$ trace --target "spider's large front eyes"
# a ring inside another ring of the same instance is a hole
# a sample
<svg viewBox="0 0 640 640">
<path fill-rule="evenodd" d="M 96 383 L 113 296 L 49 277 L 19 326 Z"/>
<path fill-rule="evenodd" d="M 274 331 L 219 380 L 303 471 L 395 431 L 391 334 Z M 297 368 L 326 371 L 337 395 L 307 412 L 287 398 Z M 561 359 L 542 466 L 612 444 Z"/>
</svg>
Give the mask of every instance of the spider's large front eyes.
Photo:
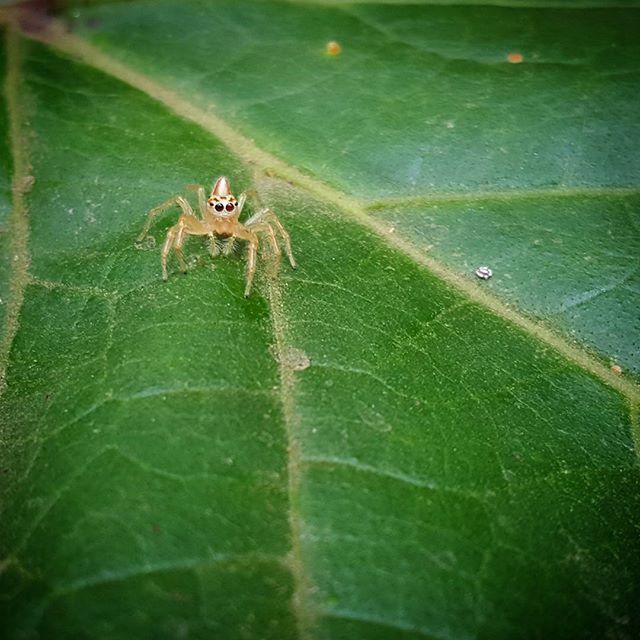
<svg viewBox="0 0 640 640">
<path fill-rule="evenodd" d="M 227 203 L 226 208 L 226 210 L 230 212 L 234 210 L 235 206 L 235 204 L 231 203 Z"/>
<path fill-rule="evenodd" d="M 215 206 L 216 211 L 218 211 L 220 212 L 224 210 L 224 205 L 221 203 L 217 203 Z"/>
</svg>

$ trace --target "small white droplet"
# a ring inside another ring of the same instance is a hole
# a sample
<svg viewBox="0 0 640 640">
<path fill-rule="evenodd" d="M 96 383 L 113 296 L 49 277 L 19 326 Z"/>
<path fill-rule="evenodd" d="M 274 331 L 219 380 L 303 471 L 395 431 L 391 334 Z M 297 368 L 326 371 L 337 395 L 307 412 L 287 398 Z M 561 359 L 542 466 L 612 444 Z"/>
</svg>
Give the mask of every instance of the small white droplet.
<svg viewBox="0 0 640 640">
<path fill-rule="evenodd" d="M 476 274 L 478 278 L 487 280 L 487 279 L 491 278 L 493 274 L 491 269 L 487 266 L 481 266 L 476 270 L 475 274 Z"/>
</svg>

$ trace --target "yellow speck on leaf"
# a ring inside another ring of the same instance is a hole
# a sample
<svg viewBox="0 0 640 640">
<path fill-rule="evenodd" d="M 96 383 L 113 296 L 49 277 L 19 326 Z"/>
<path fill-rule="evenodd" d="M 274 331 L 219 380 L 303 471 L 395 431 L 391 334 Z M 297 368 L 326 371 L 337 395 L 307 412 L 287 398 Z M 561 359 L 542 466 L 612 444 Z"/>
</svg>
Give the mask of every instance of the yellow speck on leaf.
<svg viewBox="0 0 640 640">
<path fill-rule="evenodd" d="M 331 41 L 326 44 L 325 51 L 326 54 L 332 56 L 336 56 L 340 54 L 342 50 L 341 45 L 335 41 Z"/>
</svg>

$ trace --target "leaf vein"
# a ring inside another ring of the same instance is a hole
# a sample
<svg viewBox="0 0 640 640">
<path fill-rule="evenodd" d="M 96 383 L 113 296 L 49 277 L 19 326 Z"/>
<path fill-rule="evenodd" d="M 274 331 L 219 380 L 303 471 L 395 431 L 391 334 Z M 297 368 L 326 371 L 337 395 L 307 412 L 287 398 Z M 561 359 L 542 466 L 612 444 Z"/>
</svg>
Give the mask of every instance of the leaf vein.
<svg viewBox="0 0 640 640">
<path fill-rule="evenodd" d="M 314 455 L 303 455 L 302 460 L 305 464 L 318 465 L 338 466 L 351 468 L 359 472 L 367 473 L 391 479 L 420 488 L 426 489 L 438 492 L 449 493 L 479 501 L 484 503 L 487 497 L 483 494 L 465 489 L 444 486 L 434 481 L 425 479 L 392 469 L 387 469 L 361 462 L 354 458 L 344 458 L 332 456 Z"/>
<path fill-rule="evenodd" d="M 323 617 L 350 620 L 363 622 L 387 628 L 395 629 L 412 633 L 431 640 L 453 640 L 454 637 L 448 634 L 437 633 L 423 627 L 412 624 L 403 620 L 391 620 L 364 612 L 353 611 L 346 609 L 322 610 Z M 455 636 L 456 640 L 460 640 L 464 638 L 463 636 Z"/>
</svg>

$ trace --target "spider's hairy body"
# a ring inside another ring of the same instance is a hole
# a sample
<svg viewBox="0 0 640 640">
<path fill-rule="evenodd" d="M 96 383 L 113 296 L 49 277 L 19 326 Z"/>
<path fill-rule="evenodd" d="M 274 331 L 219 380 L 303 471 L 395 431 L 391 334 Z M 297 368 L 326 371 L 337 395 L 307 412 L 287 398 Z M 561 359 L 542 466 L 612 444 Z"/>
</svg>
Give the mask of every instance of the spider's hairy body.
<svg viewBox="0 0 640 640">
<path fill-rule="evenodd" d="M 286 254 L 292 267 L 297 267 L 291 248 L 289 235 L 274 212 L 268 208 L 260 210 L 243 223 L 238 221 L 247 197 L 243 192 L 237 200 L 231 193 L 228 179 L 224 176 L 217 179 L 208 199 L 202 186 L 198 188 L 198 199 L 201 218 L 197 217 L 188 201 L 180 195 L 173 197 L 149 211 L 145 225 L 137 240 L 142 241 L 146 236 L 156 216 L 170 207 L 177 205 L 182 211 L 177 223 L 168 230 L 161 254 L 162 276 L 165 282 L 168 278 L 167 263 L 169 253 L 174 250 L 183 272 L 187 272 L 183 254 L 183 245 L 187 235 L 207 236 L 209 240 L 209 250 L 213 258 L 221 253 L 227 255 L 232 252 L 236 239 L 243 240 L 249 244 L 245 292 L 245 296 L 249 296 L 254 277 L 259 239 L 258 233 L 265 234 L 275 255 L 279 256 L 281 252 L 276 235 L 276 230 L 283 243 Z"/>
<path fill-rule="evenodd" d="M 220 220 L 213 223 L 214 230 L 214 234 L 219 237 L 224 239 L 233 237 L 234 228 L 234 224 L 227 220 Z"/>
</svg>

